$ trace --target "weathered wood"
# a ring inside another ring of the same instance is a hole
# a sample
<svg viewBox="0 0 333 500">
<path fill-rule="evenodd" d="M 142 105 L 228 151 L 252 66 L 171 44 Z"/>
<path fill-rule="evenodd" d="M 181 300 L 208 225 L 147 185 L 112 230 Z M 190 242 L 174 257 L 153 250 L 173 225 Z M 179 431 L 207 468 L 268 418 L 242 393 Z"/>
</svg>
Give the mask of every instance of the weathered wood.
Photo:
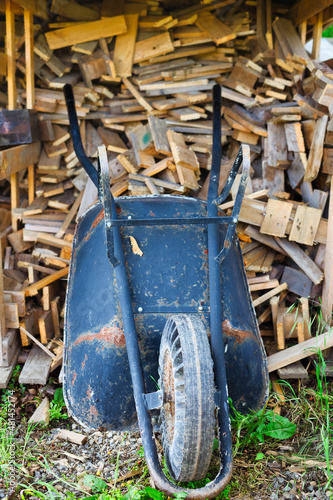
<svg viewBox="0 0 333 500">
<path fill-rule="evenodd" d="M 0 180 L 8 177 L 28 167 L 29 165 L 37 163 L 39 159 L 41 144 L 40 142 L 35 142 L 30 144 L 24 145 L 15 146 L 6 150 L 0 151 Z"/>
<path fill-rule="evenodd" d="M 322 272 L 318 267 L 304 251 L 295 243 L 282 238 L 276 238 L 277 242 L 288 255 L 302 270 L 311 280 L 315 284 L 319 284 L 323 280 L 324 276 Z"/>
<path fill-rule="evenodd" d="M 328 224 L 327 237 L 325 257 L 324 266 L 324 278 L 322 298 L 322 312 L 324 320 L 329 324 L 330 324 L 332 316 L 333 304 L 333 279 L 332 275 L 333 271 L 333 264 L 332 266 L 333 258 L 333 184 L 332 180 L 333 178 L 331 175 L 330 194 Z"/>
<path fill-rule="evenodd" d="M 318 175 L 321 164 L 323 153 L 323 147 L 327 124 L 328 120 L 328 116 L 326 115 L 318 119 L 316 123 L 312 140 L 306 171 L 304 177 L 304 182 L 310 182 L 314 180 Z"/>
<path fill-rule="evenodd" d="M 288 284 L 288 290 L 302 297 L 307 297 L 311 295 L 312 282 L 309 277 L 305 275 L 305 273 L 293 268 L 286 266 L 283 273 L 281 280 Z"/>
<path fill-rule="evenodd" d="M 50 420 L 50 416 L 49 412 L 50 406 L 49 400 L 46 396 L 34 412 L 32 416 L 30 417 L 29 422 L 35 424 L 41 423 L 47 425 L 48 425 Z"/>
<path fill-rule="evenodd" d="M 288 288 L 287 285 L 287 283 L 282 283 L 282 284 L 258 298 L 253 301 L 253 306 L 256 307 L 261 304 L 265 302 L 271 298 L 275 295 L 277 295 Z"/>
<path fill-rule="evenodd" d="M 49 376 L 52 359 L 49 355 L 44 352 L 38 345 L 34 345 L 31 350 L 29 354 L 28 358 L 24 365 L 19 377 L 19 383 L 22 384 L 35 385 L 33 384 L 45 385 L 47 382 Z"/>
<path fill-rule="evenodd" d="M 294 362 L 305 358 L 312 354 L 318 353 L 318 349 L 323 350 L 327 349 L 333 346 L 333 334 L 330 328 L 324 333 L 291 347 L 272 355 L 268 356 L 267 360 L 268 362 L 268 371 L 271 372 L 288 365 Z"/>
<path fill-rule="evenodd" d="M 68 441 L 75 444 L 81 445 L 85 444 L 87 440 L 87 436 L 84 435 L 73 431 L 70 431 L 66 429 L 61 429 L 57 435 L 56 434 L 56 439 L 58 439 Z"/>
<path fill-rule="evenodd" d="M 322 210 L 314 208 L 303 205 L 298 205 L 289 237 L 289 241 L 295 241 L 302 244 L 309 245 L 313 245 L 315 236 L 320 222 Z"/>
<path fill-rule="evenodd" d="M 262 224 L 259 232 L 270 235 L 284 237 L 286 230 L 291 214 L 293 207 L 291 203 L 281 201 L 272 199 L 269 199 L 267 204 L 266 213 Z"/>
</svg>

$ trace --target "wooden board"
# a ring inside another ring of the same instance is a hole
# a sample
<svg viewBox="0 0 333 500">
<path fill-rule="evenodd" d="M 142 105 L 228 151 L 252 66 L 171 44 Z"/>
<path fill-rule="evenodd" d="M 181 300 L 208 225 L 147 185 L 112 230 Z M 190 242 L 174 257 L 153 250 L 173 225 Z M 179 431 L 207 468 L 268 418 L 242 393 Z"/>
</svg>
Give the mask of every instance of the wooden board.
<svg viewBox="0 0 333 500">
<path fill-rule="evenodd" d="M 210 38 L 218 45 L 225 43 L 236 38 L 237 34 L 230 29 L 227 25 L 221 22 L 218 18 L 211 14 L 207 13 L 202 13 L 198 18 L 195 24 Z"/>
<path fill-rule="evenodd" d="M 51 364 L 53 359 L 47 354 L 38 346 L 34 345 L 31 350 L 29 354 L 28 358 L 24 365 L 19 377 L 19 383 L 22 384 L 35 385 L 33 384 L 44 385 L 47 383 L 50 371 Z"/>
<path fill-rule="evenodd" d="M 0 180 L 8 177 L 28 167 L 29 165 L 37 163 L 39 159 L 41 147 L 41 142 L 35 142 L 30 144 L 24 145 L 15 146 L 5 150 L 0 151 Z"/>
<path fill-rule="evenodd" d="M 324 141 L 328 119 L 327 115 L 318 118 L 315 126 L 312 141 L 310 150 L 308 160 L 306 171 L 304 177 L 304 182 L 310 182 L 314 180 L 317 176 L 320 168 L 323 155 L 323 149 Z"/>
<path fill-rule="evenodd" d="M 126 32 L 127 30 L 126 22 L 124 16 L 115 16 L 117 17 L 102 19 L 104 20 L 95 21 L 53 31 L 48 31 L 45 35 L 49 46 L 51 50 L 57 49 L 71 45 L 77 44 L 121 34 Z"/>
<path fill-rule="evenodd" d="M 167 54 L 175 50 L 169 32 L 167 32 L 160 35 L 157 35 L 141 41 L 136 42 L 135 47 L 133 61 L 134 64 L 151 59 L 157 56 Z"/>
<path fill-rule="evenodd" d="M 127 32 L 123 34 L 117 36 L 115 46 L 113 60 L 115 67 L 115 71 L 117 76 L 122 77 L 128 77 L 132 76 L 132 70 L 135 47 L 138 25 L 138 14 L 134 14 L 132 15 L 126 15 L 125 17 L 127 28 Z"/>
<path fill-rule="evenodd" d="M 270 235 L 284 237 L 286 230 L 291 214 L 293 207 L 291 203 L 281 201 L 272 199 L 269 199 L 267 204 L 266 213 L 262 224 L 259 232 Z"/>
<path fill-rule="evenodd" d="M 268 371 L 271 372 L 288 365 L 294 362 L 305 358 L 309 356 L 313 352 L 319 349 L 323 350 L 333 346 L 333 334 L 331 330 L 305 341 L 301 343 L 272 355 L 267 357 L 268 365 Z"/>
<path fill-rule="evenodd" d="M 320 222 L 322 210 L 314 208 L 303 205 L 298 205 L 289 237 L 289 241 L 295 241 L 302 244 L 309 245 L 313 245 L 315 236 Z"/>
</svg>

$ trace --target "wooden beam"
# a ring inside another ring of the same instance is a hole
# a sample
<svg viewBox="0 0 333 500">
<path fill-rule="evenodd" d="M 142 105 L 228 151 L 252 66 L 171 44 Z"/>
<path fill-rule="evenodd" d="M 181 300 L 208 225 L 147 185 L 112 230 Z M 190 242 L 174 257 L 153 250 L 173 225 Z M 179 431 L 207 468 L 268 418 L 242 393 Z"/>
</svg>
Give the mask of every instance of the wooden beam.
<svg viewBox="0 0 333 500">
<path fill-rule="evenodd" d="M 15 16 L 13 11 L 11 7 L 12 3 L 10 0 L 6 0 L 6 43 L 7 65 L 7 82 L 8 104 L 8 109 L 12 110 L 16 109 L 17 102 L 16 95 L 16 84 L 15 80 L 16 66 L 15 39 Z"/>
<path fill-rule="evenodd" d="M 323 11 L 320 11 L 317 16 L 317 20 L 314 26 L 313 35 L 313 46 L 311 55 L 312 59 L 318 60 L 320 56 L 320 50 L 321 42 L 323 27 Z"/>
<path fill-rule="evenodd" d="M 34 91 L 34 42 L 33 19 L 33 13 L 25 9 L 24 12 L 24 25 L 25 47 L 26 75 L 26 105 L 27 109 L 33 109 L 35 100 Z M 28 166 L 28 200 L 29 204 L 32 203 L 35 197 L 35 166 L 32 164 Z"/>
<path fill-rule="evenodd" d="M 316 2 L 312 2 L 308 0 L 299 0 L 290 8 L 287 17 L 291 19 L 295 26 L 297 25 L 322 11 L 324 9 L 328 7 L 333 4 L 333 0 L 317 0 Z"/>
</svg>

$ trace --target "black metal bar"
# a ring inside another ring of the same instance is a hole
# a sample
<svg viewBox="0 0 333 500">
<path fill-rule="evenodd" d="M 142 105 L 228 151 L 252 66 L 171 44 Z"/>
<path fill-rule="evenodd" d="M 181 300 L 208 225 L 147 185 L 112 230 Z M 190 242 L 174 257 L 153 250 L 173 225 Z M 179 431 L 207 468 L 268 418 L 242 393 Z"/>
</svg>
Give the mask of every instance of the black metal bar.
<svg viewBox="0 0 333 500">
<path fill-rule="evenodd" d="M 115 249 L 113 232 L 111 220 L 114 213 L 116 214 L 116 210 L 114 200 L 110 188 L 109 168 L 108 165 L 106 149 L 105 147 L 101 147 L 98 152 L 99 172 L 99 198 L 103 206 L 104 212 L 104 216 L 106 240 L 108 259 L 115 268 L 119 263 L 114 254 L 114 247 Z"/>
<path fill-rule="evenodd" d="M 212 160 L 212 165 L 210 175 L 209 187 L 208 192 L 207 199 L 208 215 L 212 215 L 209 212 L 209 208 L 218 196 L 219 181 L 221 161 L 221 85 L 214 85 L 213 90 L 213 138 L 212 157 L 215 161 Z M 215 132 L 219 129 L 219 133 Z M 217 216 L 217 210 L 216 213 Z"/>
<path fill-rule="evenodd" d="M 160 218 L 138 219 L 110 219 L 111 226 L 153 226 L 176 225 L 196 225 L 219 224 L 233 224 L 234 221 L 232 217 L 226 216 L 222 216 L 220 217 L 199 217 L 197 218 L 193 217 L 176 219 L 170 218 Z"/>
<path fill-rule="evenodd" d="M 220 450 L 221 470 L 226 478 L 231 474 L 232 468 L 232 445 L 229 412 L 227 383 L 224 351 L 224 344 L 222 328 L 222 294 L 220 265 L 216 260 L 220 248 L 219 235 L 219 224 L 208 225 L 208 253 L 209 275 L 210 317 L 211 349 L 214 365 L 216 386 L 221 396 L 221 405 L 218 411 L 219 434 L 220 440 Z M 214 201 L 217 197 L 218 191 L 219 173 L 221 161 L 221 91 L 220 86 L 214 86 L 213 91 L 214 108 L 213 129 L 213 148 L 211 177 L 208 195 L 207 208 L 208 217 L 216 217 L 218 214 L 218 208 Z"/>
<path fill-rule="evenodd" d="M 78 122 L 76 113 L 74 96 L 73 91 L 71 85 L 67 84 L 63 88 L 70 123 L 70 127 L 74 149 L 78 159 L 85 170 L 96 187 L 98 187 L 98 174 L 95 168 L 86 155 L 82 144 Z"/>
<path fill-rule="evenodd" d="M 229 224 L 223 246 L 223 249 L 219 253 L 216 258 L 217 262 L 221 264 L 223 260 L 227 255 L 231 247 L 233 239 L 234 239 L 236 230 L 236 226 L 245 192 L 248 179 L 250 172 L 250 149 L 248 145 L 242 145 L 240 149 L 236 158 L 235 164 L 238 163 L 238 169 L 241 163 L 243 163 L 243 167 L 242 174 L 233 209 L 231 217 L 234 221 L 233 224 Z M 222 192 L 221 198 L 223 194 Z"/>
</svg>

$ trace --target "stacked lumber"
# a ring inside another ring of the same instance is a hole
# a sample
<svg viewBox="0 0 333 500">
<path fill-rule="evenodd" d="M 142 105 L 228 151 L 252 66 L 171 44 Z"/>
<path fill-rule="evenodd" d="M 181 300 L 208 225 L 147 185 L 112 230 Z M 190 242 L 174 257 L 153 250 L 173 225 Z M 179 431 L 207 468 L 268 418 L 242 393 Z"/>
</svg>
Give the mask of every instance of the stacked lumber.
<svg viewBox="0 0 333 500">
<path fill-rule="evenodd" d="M 286 8 L 259 0 L 253 9 L 252 2 L 214 1 L 168 8 L 172 2 L 121 2 L 115 7 L 112 2 L 86 6 L 71 0 L 53 0 L 51 22 L 44 2 L 40 0 L 37 8 L 22 2 L 16 3 L 16 34 L 7 48 L 7 55 L 15 54 L 16 75 L 0 51 L 0 105 L 6 103 L 6 76 L 8 80 L 8 109 L 7 124 L 13 123 L 13 133 L 0 143 L 0 179 L 11 177 L 11 199 L 7 180 L 2 180 L 0 232 L 2 262 L 0 300 L 1 333 L 0 386 L 5 386 L 22 347 L 28 357 L 20 378 L 21 383 L 44 383 L 50 372 L 61 364 L 61 348 L 66 280 L 76 219 L 97 199 L 97 191 L 78 161 L 70 135 L 68 117 L 62 89 L 67 82 L 72 85 L 84 148 L 97 169 L 97 148 L 104 143 L 108 152 L 111 190 L 114 196 L 180 194 L 206 200 L 211 166 L 212 142 L 212 86 L 218 82 L 222 89 L 222 135 L 223 157 L 219 190 L 223 189 L 240 145 L 250 144 L 252 170 L 239 218 L 238 231 L 247 276 L 261 331 L 270 354 L 280 350 L 284 361 L 279 361 L 279 377 L 307 377 L 307 371 L 299 361 L 304 355 L 306 342 L 313 342 L 318 311 L 316 304 L 321 300 L 324 319 L 329 323 L 332 311 L 333 296 L 331 272 L 332 209 L 327 212 L 333 157 L 333 62 L 320 63 L 311 59 L 304 48 L 304 31 L 299 35 Z M 42 25 L 19 26 L 27 11 L 43 19 Z M 229 198 L 220 208 L 231 214 L 239 180 L 238 175 Z M 290 340 L 302 345 L 297 356 L 288 357 Z M 21 194 L 13 200 L 15 182 Z"/>
</svg>

